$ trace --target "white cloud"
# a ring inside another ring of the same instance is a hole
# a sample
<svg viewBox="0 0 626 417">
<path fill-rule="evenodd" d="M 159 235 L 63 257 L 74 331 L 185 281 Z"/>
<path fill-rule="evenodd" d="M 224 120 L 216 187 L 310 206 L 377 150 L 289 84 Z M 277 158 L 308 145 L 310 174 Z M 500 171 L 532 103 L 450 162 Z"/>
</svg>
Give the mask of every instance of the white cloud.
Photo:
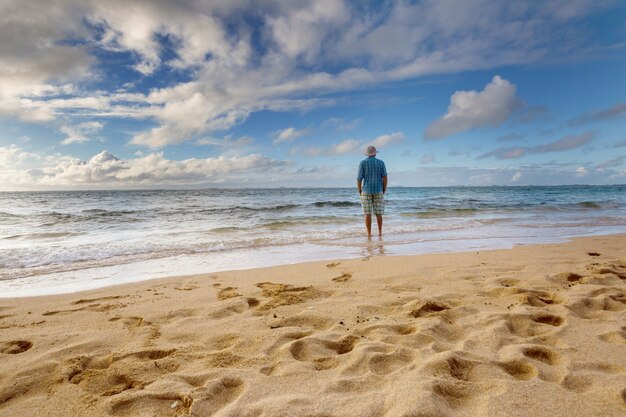
<svg viewBox="0 0 626 417">
<path fill-rule="evenodd" d="M 597 133 L 589 131 L 578 135 L 568 135 L 556 141 L 543 145 L 535 146 L 530 148 L 530 151 L 534 153 L 543 153 L 564 151 L 577 148 L 589 143 L 597 136 Z"/>
<path fill-rule="evenodd" d="M 528 147 L 515 147 L 499 148 L 481 155 L 476 159 L 481 159 L 491 157 L 495 157 L 498 159 L 516 159 L 524 156 L 528 154 L 533 154 L 557 152 L 565 151 L 581 147 L 591 142 L 597 135 L 597 133 L 588 131 L 577 135 L 568 135 L 557 140 L 543 145 L 539 145 Z"/>
<path fill-rule="evenodd" d="M 586 167 L 581 166 L 577 168 L 576 169 L 576 176 L 579 177 L 584 177 L 588 175 L 589 173 Z"/>
<path fill-rule="evenodd" d="M 303 152 L 306 156 L 310 157 L 327 156 L 334 156 L 348 154 L 357 152 L 362 146 L 360 142 L 354 139 L 345 139 L 345 140 L 327 147 L 310 147 L 306 148 Z M 293 153 L 298 153 L 299 149 L 293 149 Z"/>
<path fill-rule="evenodd" d="M 620 166 L 624 164 L 624 162 L 626 159 L 626 155 L 622 155 L 603 162 L 596 165 L 595 168 L 600 171 L 602 171 L 611 168 L 615 168 Z"/>
<path fill-rule="evenodd" d="M 393 133 L 381 135 L 371 141 L 362 141 L 354 139 L 345 139 L 338 143 L 325 147 L 309 147 L 303 150 L 300 148 L 293 148 L 291 153 L 296 154 L 302 151 L 305 155 L 310 157 L 342 155 L 353 153 L 364 153 L 366 146 L 374 144 L 373 145 L 379 148 L 403 142 L 405 136 L 403 132 L 397 132 Z"/>
<path fill-rule="evenodd" d="M 456 91 L 451 97 L 447 113 L 439 119 L 433 122 L 426 128 L 425 139 L 438 139 L 478 127 L 487 126 L 498 126 L 507 120 L 514 112 L 522 106 L 522 102 L 516 95 L 516 87 L 508 81 L 496 75 L 489 84 L 487 84 L 482 92 L 472 91 Z"/>
<path fill-rule="evenodd" d="M 249 45 L 229 36 L 224 25 L 215 15 L 219 8 L 219 2 L 169 2 L 135 1 L 130 6 L 126 0 L 111 0 L 105 3 L 93 1 L 89 17 L 92 23 L 99 25 L 104 32 L 98 40 L 98 45 L 112 51 L 131 51 L 140 59 L 134 65 L 134 69 L 144 75 L 150 75 L 162 65 L 161 55 L 163 48 L 156 35 L 169 36 L 175 48 L 176 57 L 167 64 L 179 70 L 204 64 L 207 56 L 220 61 L 229 62 L 246 59 L 249 53 Z"/>
<path fill-rule="evenodd" d="M 626 102 L 622 102 L 624 103 L 619 103 L 609 108 L 597 111 L 593 111 L 580 116 L 569 121 L 568 125 L 572 126 L 584 124 L 589 122 L 611 120 L 620 118 L 626 116 Z"/>
<path fill-rule="evenodd" d="M 400 143 L 404 140 L 405 136 L 403 132 L 394 132 L 396 133 L 386 134 L 376 137 L 371 144 L 377 147 L 384 147 L 392 144 L 396 144 Z"/>
<path fill-rule="evenodd" d="M 21 164 L 25 161 L 29 159 L 35 159 L 37 160 L 41 158 L 38 154 L 25 151 L 14 143 L 9 146 L 5 147 L 0 147 L 0 168 L 4 168 L 6 169 L 12 166 Z"/>
<path fill-rule="evenodd" d="M 245 135 L 235 139 L 232 136 L 228 135 L 221 139 L 213 138 L 208 137 L 200 139 L 195 142 L 196 145 L 203 146 L 207 145 L 216 147 L 221 149 L 228 150 L 239 149 L 248 147 L 254 142 L 254 138 Z"/>
<path fill-rule="evenodd" d="M 2 42 L 0 57 L 0 116 L 16 117 L 25 121 L 44 122 L 54 119 L 53 115 L 37 108 L 31 104 L 45 97 L 70 92 L 71 88 L 67 83 L 89 77 L 89 70 L 94 61 L 83 44 L 70 45 L 61 41 L 71 34 L 81 37 L 87 36 L 80 18 L 83 7 L 70 7 L 64 4 L 54 7 L 47 3 L 36 2 L 2 1 L 0 5 L 0 38 Z"/>
<path fill-rule="evenodd" d="M 339 118 L 334 117 L 326 120 L 320 125 L 324 128 L 329 128 L 333 129 L 337 131 L 350 131 L 355 129 L 359 127 L 362 122 L 362 119 L 358 118 L 350 120 Z"/>
<path fill-rule="evenodd" d="M 330 155 L 339 155 L 351 153 L 357 151 L 360 146 L 359 142 L 353 139 L 347 139 L 343 141 L 330 147 L 329 152 Z"/>
<path fill-rule="evenodd" d="M 66 135 L 66 138 L 60 144 L 67 145 L 77 143 L 83 143 L 92 139 L 89 136 L 94 134 L 100 131 L 104 127 L 103 123 L 96 121 L 91 121 L 85 122 L 72 126 L 61 126 L 60 131 Z"/>
<path fill-rule="evenodd" d="M 8 0 L 0 2 L 2 53 L 0 57 L 0 115 L 46 124 L 59 119 L 93 117 L 148 119 L 155 125 L 135 135 L 131 143 L 156 149 L 196 138 L 200 135 L 231 128 L 259 110 L 290 111 L 331 104 L 335 101 L 319 97 L 319 93 L 344 91 L 376 83 L 444 73 L 491 68 L 502 65 L 528 64 L 566 57 L 583 50 L 578 43 L 562 42 L 562 33 L 578 34 L 578 21 L 604 6 L 592 0 L 541 2 L 514 8 L 504 2 L 465 1 L 409 2 L 404 1 L 360 4 L 338 0 L 299 2 L 239 0 L 190 1 L 56 0 L 53 7 L 45 0 L 22 1 Z M 123 81 L 127 86 L 159 71 L 180 71 L 181 77 L 150 93 L 122 96 L 116 92 L 120 85 L 110 85 L 110 91 L 89 91 L 85 80 L 109 81 L 107 74 L 111 67 L 99 67 L 103 49 L 128 60 L 120 65 L 136 69 L 136 79 Z M 484 123 L 498 123 L 499 118 L 479 117 L 462 110 L 452 127 L 434 129 L 435 136 Z"/>
<path fill-rule="evenodd" d="M 303 129 L 299 130 L 292 127 L 288 127 L 288 128 L 278 131 L 274 133 L 275 137 L 272 144 L 278 144 L 288 142 L 292 142 L 297 139 L 311 134 L 311 129 Z"/>
<path fill-rule="evenodd" d="M 281 53 L 290 58 L 299 58 L 307 62 L 312 62 L 317 59 L 320 54 L 329 34 L 335 31 L 339 31 L 343 26 L 349 23 L 350 13 L 348 6 L 343 0 L 319 0 L 312 2 L 305 2 L 300 5 L 292 5 L 288 2 L 284 3 L 285 7 L 278 16 L 269 16 L 267 23 L 273 40 Z"/>
<path fill-rule="evenodd" d="M 105 151 L 85 160 L 57 154 L 50 155 L 28 152 L 15 145 L 0 148 L 0 190 L 29 189 L 82 189 L 208 187 L 318 186 L 322 183 L 349 187 L 353 182 L 353 166 L 294 166 L 288 161 L 278 161 L 255 154 L 229 157 L 194 158 L 178 161 L 168 159 L 160 152 L 146 154 L 142 153 L 129 159 L 118 158 Z M 586 183 L 606 183 L 623 184 L 626 179 L 626 171 L 615 161 L 597 165 L 574 163 L 525 164 L 520 166 L 492 168 L 429 166 L 404 171 L 395 167 L 393 184 L 403 186 L 488 185 L 506 185 L 512 182 L 521 185 L 543 184 L 550 185 L 579 183 L 582 174 Z"/>
<path fill-rule="evenodd" d="M 257 154 L 230 157 L 222 156 L 211 158 L 194 158 L 178 161 L 170 160 L 164 157 L 163 153 L 153 153 L 132 159 L 119 159 L 107 151 L 103 151 L 86 160 L 57 155 L 48 158 L 42 155 L 28 153 L 14 145 L 7 148 L 0 147 L 0 161 L 12 161 L 11 168 L 0 169 L 0 183 L 9 188 L 45 188 L 49 187 L 72 188 L 130 188 L 140 186 L 166 186 L 208 184 L 235 183 L 255 172 L 271 172 L 289 166 L 289 162 L 270 159 Z M 21 164 L 29 158 L 36 159 L 37 165 L 22 166 Z"/>
</svg>

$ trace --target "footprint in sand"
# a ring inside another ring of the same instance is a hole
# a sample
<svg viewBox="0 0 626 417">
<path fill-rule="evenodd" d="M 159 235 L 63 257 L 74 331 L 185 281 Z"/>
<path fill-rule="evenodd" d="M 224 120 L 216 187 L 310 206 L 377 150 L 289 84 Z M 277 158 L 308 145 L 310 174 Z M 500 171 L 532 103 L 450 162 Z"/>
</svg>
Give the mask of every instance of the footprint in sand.
<svg viewBox="0 0 626 417">
<path fill-rule="evenodd" d="M 403 336 L 412 334 L 416 332 L 416 327 L 410 324 L 381 324 L 379 325 L 373 325 L 368 327 L 363 330 L 363 334 L 367 335 L 369 338 L 373 338 L 374 340 L 378 340 L 382 337 L 390 336 L 394 336 L 398 335 Z"/>
<path fill-rule="evenodd" d="M 530 316 L 530 318 L 533 322 L 538 323 L 550 325 L 555 327 L 559 326 L 563 323 L 563 319 L 559 316 L 554 315 L 550 314 L 538 314 L 540 315 L 536 315 Z"/>
<path fill-rule="evenodd" d="M 472 380 L 474 368 L 478 365 L 478 362 L 463 358 L 457 355 L 452 355 L 445 359 L 440 359 L 430 365 L 432 374 L 436 377 L 448 376 L 460 381 L 468 381 Z"/>
<path fill-rule="evenodd" d="M 225 377 L 216 381 L 212 381 L 205 387 L 198 389 L 192 396 L 192 403 L 189 408 L 189 415 L 206 416 L 213 415 L 218 411 L 239 398 L 244 391 L 246 386 L 243 380 L 233 377 Z"/>
<path fill-rule="evenodd" d="M 519 314 L 513 314 L 506 317 L 508 329 L 514 334 L 523 337 L 530 337 L 544 334 L 552 331 L 552 327 L 558 327 L 562 325 L 564 321 L 562 317 L 550 314 L 525 315 Z"/>
<path fill-rule="evenodd" d="M 450 309 L 450 306 L 438 301 L 425 301 L 419 308 L 412 310 L 409 314 L 410 316 L 415 318 L 424 317 L 435 315 L 444 311 Z"/>
<path fill-rule="evenodd" d="M 215 319 L 221 319 L 232 316 L 238 314 L 242 314 L 250 308 L 249 302 L 240 298 L 234 298 L 230 300 L 225 300 L 224 304 L 212 310 L 208 313 L 208 317 Z"/>
<path fill-rule="evenodd" d="M 0 344 L 0 353 L 9 354 L 17 354 L 25 352 L 32 348 L 33 345 L 32 342 L 23 340 L 14 340 L 16 341 L 11 341 Z"/>
<path fill-rule="evenodd" d="M 566 272 L 559 274 L 555 277 L 557 281 L 559 281 L 570 285 L 582 283 L 581 280 L 582 282 L 583 277 L 580 275 L 576 273 Z"/>
<path fill-rule="evenodd" d="M 114 309 L 126 307 L 126 304 L 119 303 L 113 304 L 106 304 L 102 305 L 99 303 L 94 303 L 96 304 L 91 304 L 84 307 L 73 309 L 66 310 L 52 311 L 46 312 L 41 315 L 45 316 L 64 315 L 82 311 L 102 312 L 106 312 Z M 92 301 L 93 300 L 78 300 L 72 304 L 80 304 Z M 108 298 L 107 296 L 102 298 Z M 120 298 L 118 297 L 112 297 L 115 298 Z"/>
<path fill-rule="evenodd" d="M 217 296 L 218 300 L 224 300 L 240 296 L 242 295 L 236 292 L 237 288 L 235 287 L 227 287 L 220 290 Z"/>
<path fill-rule="evenodd" d="M 327 340 L 315 337 L 309 337 L 297 340 L 291 344 L 289 351 L 293 358 L 301 362 L 313 362 L 315 370 L 324 370 L 333 368 L 337 366 L 339 362 L 335 357 L 341 355 L 351 352 L 356 344 L 359 340 L 357 337 L 349 335 L 337 341 Z"/>
<path fill-rule="evenodd" d="M 330 269 L 331 269 L 335 268 L 340 265 L 341 265 L 341 262 L 332 262 L 334 263 L 330 263 L 325 266 Z"/>
<path fill-rule="evenodd" d="M 115 399 L 108 407 L 108 414 L 114 416 L 138 416 L 142 415 L 157 416 L 167 416 L 188 415 L 189 408 L 192 404 L 191 397 L 172 392 L 156 393 L 148 393 L 141 392 L 137 393 L 131 393 L 125 398 Z"/>
<path fill-rule="evenodd" d="M 266 311 L 279 306 L 297 304 L 305 302 L 312 299 L 328 297 L 331 294 L 319 290 L 312 286 L 304 287 L 297 287 L 287 284 L 281 284 L 266 282 L 256 284 L 257 287 L 261 288 L 263 296 L 271 299 L 259 307 L 259 311 Z"/>
<path fill-rule="evenodd" d="M 560 356 L 559 354 L 549 349 L 539 346 L 532 346 L 532 347 L 523 348 L 522 352 L 525 357 L 532 359 L 534 359 L 549 365 L 554 365 L 558 363 Z"/>
<path fill-rule="evenodd" d="M 516 379 L 521 380 L 528 380 L 533 378 L 538 375 L 538 370 L 533 366 L 525 361 L 521 360 L 511 360 L 513 361 L 497 362 L 495 364 L 508 374 Z"/>
<path fill-rule="evenodd" d="M 245 384 L 241 379 L 228 376 L 215 380 L 207 381 L 207 377 L 203 375 L 197 376 L 182 376 L 178 378 L 195 388 L 187 394 L 170 390 L 162 384 L 156 387 L 152 386 L 140 391 L 127 391 L 118 396 L 109 404 L 108 413 L 114 416 L 135 416 L 139 415 L 162 416 L 170 416 L 191 415 L 196 416 L 213 415 L 220 410 L 237 399 L 245 389 Z"/>
<path fill-rule="evenodd" d="M 561 304 L 563 300 L 555 294 L 549 292 L 538 290 L 520 290 L 518 302 L 525 305 L 529 305 L 533 307 L 545 307 L 550 305 Z"/>
<path fill-rule="evenodd" d="M 249 307 L 252 308 L 259 306 L 260 302 L 259 300 L 253 297 L 249 297 L 245 299 Z"/>
<path fill-rule="evenodd" d="M 166 350 L 160 349 L 148 349 L 129 353 L 104 356 L 81 356 L 68 360 L 65 371 L 66 378 L 69 383 L 78 385 L 87 392 L 100 396 L 111 397 L 136 388 L 141 389 L 166 374 L 175 372 L 179 366 L 178 361 L 170 356 L 175 353 L 175 349 Z"/>
<path fill-rule="evenodd" d="M 111 322 L 114 322 L 121 321 L 125 326 L 130 327 L 139 327 L 143 325 L 148 324 L 142 317 L 133 316 L 127 317 L 123 317 L 117 316 L 119 317 L 114 317 L 108 320 Z"/>
<path fill-rule="evenodd" d="M 105 301 L 123 298 L 127 296 L 108 296 L 106 297 L 102 297 L 90 299 L 80 299 L 72 303 L 73 305 L 77 305 L 81 304 L 90 303 L 98 301 Z"/>
<path fill-rule="evenodd" d="M 616 264 L 609 264 L 609 266 L 600 268 L 595 271 L 596 274 L 601 275 L 612 275 L 617 277 L 621 280 L 626 280 L 626 269 Z"/>
<path fill-rule="evenodd" d="M 313 332 L 309 330 L 308 331 L 298 330 L 293 330 L 281 334 L 270 347 L 268 347 L 265 351 L 266 354 L 271 355 L 285 345 L 291 343 L 295 341 L 311 335 Z M 267 375 L 273 370 L 265 366 L 261 371 Z"/>
<path fill-rule="evenodd" d="M 565 377 L 561 383 L 563 387 L 571 391 L 578 393 L 582 393 L 588 390 L 592 386 L 594 381 L 592 376 L 586 375 L 570 374 Z"/>
<path fill-rule="evenodd" d="M 597 336 L 602 340 L 608 343 L 619 344 L 626 344 L 626 326 L 624 326 L 618 331 L 610 332 Z"/>
<path fill-rule="evenodd" d="M 332 281 L 342 283 L 347 281 L 352 278 L 352 274 L 350 273 L 343 273 L 343 274 L 334 278 L 332 278 Z"/>
<path fill-rule="evenodd" d="M 3 381 L 0 391 L 0 413 L 4 416 L 16 416 L 20 417 L 28 415 L 42 415 L 38 413 L 37 414 L 27 413 L 14 404 L 29 398 L 46 398 L 50 393 L 50 388 L 58 386 L 59 369 L 59 365 L 56 361 L 38 360 L 26 365 L 16 366 L 10 373 L 2 375 Z M 9 412 L 7 406 L 12 408 L 14 412 Z M 8 359 L 2 358 L 7 363 Z M 10 379 L 7 383 L 7 381 L 10 375 Z"/>
<path fill-rule="evenodd" d="M 510 279 L 504 278 L 506 279 L 502 279 L 498 280 L 499 284 L 504 287 L 511 287 L 516 285 L 521 281 L 518 279 Z"/>
<path fill-rule="evenodd" d="M 199 288 L 198 286 L 194 285 L 185 285 L 187 286 L 178 287 L 174 287 L 175 290 L 182 291 L 189 291 L 194 290 Z"/>
<path fill-rule="evenodd" d="M 182 308 L 184 309 L 179 309 L 171 311 L 164 317 L 164 322 L 170 322 L 181 318 L 198 317 L 200 316 L 203 310 L 202 309 L 186 308 Z"/>
<path fill-rule="evenodd" d="M 466 336 L 466 328 L 459 326 L 449 324 L 441 321 L 436 323 L 430 329 L 424 329 L 427 335 L 432 337 L 438 343 L 432 347 L 436 350 L 441 351 L 450 350 L 446 343 L 454 343 L 464 339 Z"/>
<path fill-rule="evenodd" d="M 64 315 L 71 314 L 71 313 L 84 310 L 84 308 L 80 308 L 76 309 L 69 310 L 51 311 L 42 313 L 43 316 L 47 316 Z"/>
<path fill-rule="evenodd" d="M 622 294 L 607 294 L 594 297 L 583 297 L 578 299 L 572 303 L 566 305 L 566 307 L 578 316 L 585 319 L 599 318 L 608 313 L 619 312 L 626 308 L 626 297 Z"/>
<path fill-rule="evenodd" d="M 365 328 L 362 332 L 368 339 L 382 342 L 389 345 L 402 346 L 414 349 L 420 349 L 434 341 L 434 337 L 421 333 L 417 333 L 417 329 L 415 326 L 408 324 L 382 324 L 380 325 L 376 325 Z"/>
<path fill-rule="evenodd" d="M 410 349 L 404 348 L 400 348 L 388 353 L 375 353 L 369 360 L 369 368 L 372 373 L 379 375 L 387 375 L 399 369 L 401 369 L 414 362 L 415 356 Z"/>
<path fill-rule="evenodd" d="M 450 408 L 457 409 L 464 407 L 475 397 L 483 393 L 485 389 L 478 385 L 463 381 L 453 381 L 439 380 L 433 384 L 432 389 L 434 396 L 443 400 Z"/>
</svg>

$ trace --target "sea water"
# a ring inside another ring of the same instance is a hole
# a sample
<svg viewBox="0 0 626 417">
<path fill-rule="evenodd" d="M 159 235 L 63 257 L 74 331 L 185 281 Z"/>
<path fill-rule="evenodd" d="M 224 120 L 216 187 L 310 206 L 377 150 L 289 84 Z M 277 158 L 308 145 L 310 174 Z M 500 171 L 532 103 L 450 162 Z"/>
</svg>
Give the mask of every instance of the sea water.
<svg viewBox="0 0 626 417">
<path fill-rule="evenodd" d="M 626 185 L 611 186 L 390 188 L 387 193 L 383 238 L 366 239 L 357 189 L 242 189 L 32 192 L 0 192 L 0 297 L 62 293 L 166 276 L 260 267 L 316 260 L 506 248 L 521 244 L 560 242 L 573 237 L 626 232 Z"/>
</svg>

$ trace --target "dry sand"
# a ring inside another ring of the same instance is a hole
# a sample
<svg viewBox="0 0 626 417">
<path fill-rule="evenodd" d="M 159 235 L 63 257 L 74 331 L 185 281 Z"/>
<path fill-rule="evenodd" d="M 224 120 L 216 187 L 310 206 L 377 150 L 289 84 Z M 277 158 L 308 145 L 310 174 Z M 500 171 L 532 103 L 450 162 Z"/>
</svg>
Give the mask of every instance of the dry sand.
<svg viewBox="0 0 626 417">
<path fill-rule="evenodd" d="M 565 244 L 527 246 L 507 250 L 405 257 L 385 257 L 306 264 L 157 280 L 70 295 L 0 300 L 0 416 L 393 416 L 626 416 L 626 235 L 580 238 Z"/>
</svg>

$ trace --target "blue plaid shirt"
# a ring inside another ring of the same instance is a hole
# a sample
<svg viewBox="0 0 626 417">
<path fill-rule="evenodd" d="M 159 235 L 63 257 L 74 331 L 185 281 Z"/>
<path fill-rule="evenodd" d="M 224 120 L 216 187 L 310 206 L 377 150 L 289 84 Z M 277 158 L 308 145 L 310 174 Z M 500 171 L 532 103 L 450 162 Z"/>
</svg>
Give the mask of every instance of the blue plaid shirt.
<svg viewBox="0 0 626 417">
<path fill-rule="evenodd" d="M 382 178 L 388 176 L 384 162 L 372 156 L 360 162 L 357 177 L 357 181 L 363 180 L 362 194 L 377 194 L 383 192 L 383 183 Z"/>
</svg>

